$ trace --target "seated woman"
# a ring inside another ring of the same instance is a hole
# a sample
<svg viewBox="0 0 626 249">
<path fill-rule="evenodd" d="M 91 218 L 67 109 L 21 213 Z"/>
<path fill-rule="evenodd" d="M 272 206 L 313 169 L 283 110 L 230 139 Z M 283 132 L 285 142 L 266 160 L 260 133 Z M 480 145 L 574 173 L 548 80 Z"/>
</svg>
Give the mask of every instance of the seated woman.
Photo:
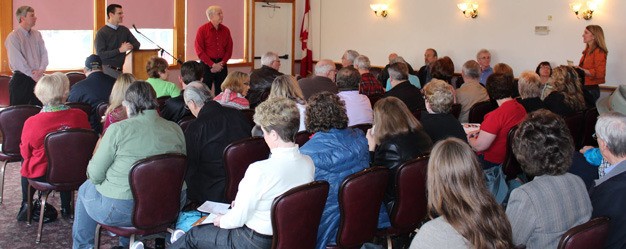
<svg viewBox="0 0 626 249">
<path fill-rule="evenodd" d="M 84 112 L 78 109 L 73 109 L 63 104 L 69 93 L 69 81 L 65 75 L 61 73 L 56 73 L 44 76 L 39 80 L 34 89 L 34 94 L 43 104 L 41 112 L 27 119 L 24 124 L 21 136 L 20 153 L 23 159 L 21 170 L 22 204 L 17 217 L 17 221 L 26 221 L 28 208 L 32 208 L 31 203 L 27 203 L 29 186 L 28 179 L 40 181 L 46 181 L 45 177 L 47 168 L 47 158 L 45 154 L 44 142 L 45 138 L 48 133 L 62 129 L 76 128 L 91 129 L 87 116 Z M 61 193 L 61 213 L 63 217 L 67 217 L 71 214 L 70 199 L 70 191 Z M 32 213 L 39 214 L 38 210 Z M 31 193 L 35 193 L 34 188 Z"/>
<path fill-rule="evenodd" d="M 552 86 L 552 91 L 547 95 L 543 101 L 547 108 L 549 110 L 562 116 L 567 116 L 583 110 L 585 109 L 585 100 L 580 82 L 577 73 L 574 68 L 566 66 L 560 66 L 553 69 L 553 73 L 549 84 Z"/>
<path fill-rule="evenodd" d="M 535 73 L 539 76 L 541 85 L 543 85 L 547 84 L 552 74 L 552 68 L 550 63 L 546 61 L 542 61 L 537 67 L 535 71 Z"/>
<path fill-rule="evenodd" d="M 156 110 L 158 106 L 154 90 L 146 81 L 136 81 L 128 87 L 123 104 L 129 117 L 128 119 L 112 124 L 102 138 L 87 168 L 88 179 L 79 189 L 76 202 L 75 217 L 72 230 L 73 242 L 73 248 L 93 248 L 95 230 L 97 223 L 118 226 L 132 226 L 131 218 L 133 207 L 133 201 L 128 178 L 132 165 L 137 161 L 146 157 L 166 153 L 185 153 L 185 139 L 181 128 L 175 123 L 160 118 Z M 120 245 L 128 247 L 128 238 L 120 238 Z"/>
<path fill-rule="evenodd" d="M 276 77 L 272 83 L 270 92 L 268 98 L 284 97 L 291 100 L 295 102 L 300 114 L 300 125 L 298 131 L 302 131 L 305 130 L 305 119 L 306 101 L 305 101 L 301 90 L 296 79 L 292 76 L 288 75 L 283 75 Z"/>
<path fill-rule="evenodd" d="M 456 137 L 465 141 L 467 141 L 466 134 L 460 122 L 451 114 L 449 112 L 454 101 L 453 90 L 451 85 L 442 80 L 434 79 L 424 87 L 424 96 L 427 112 L 421 112 L 420 120 L 426 132 L 430 137 L 434 143 L 448 137 Z"/>
<path fill-rule="evenodd" d="M 499 107 L 493 111 L 486 114 L 479 131 L 471 132 L 467 135 L 469 143 L 473 149 L 479 153 L 479 159 L 484 169 L 489 190 L 495 195 L 498 203 L 503 203 L 507 197 L 508 189 L 500 166 L 503 162 L 505 157 L 507 136 L 510 129 L 519 123 L 525 118 L 526 114 L 525 108 L 511 97 L 514 87 L 513 78 L 501 73 L 494 73 L 488 77 L 486 88 L 491 99 L 496 100 Z"/>
<path fill-rule="evenodd" d="M 505 249 L 513 248 L 511 240 L 511 227 L 502 208 L 494 199 L 486 188 L 480 165 L 470 147 L 464 142 L 456 138 L 448 138 L 435 144 L 429 159 L 427 171 L 428 210 L 432 219 L 421 227 L 410 245 L 410 249 L 445 248 L 482 248 Z"/>
<path fill-rule="evenodd" d="M 392 170 L 384 199 L 388 211 L 391 211 L 396 198 L 395 193 L 395 172 L 397 168 L 405 162 L 429 152 L 432 146 L 431 140 L 422 127 L 420 123 L 411 113 L 403 102 L 395 97 L 388 97 L 377 101 L 374 107 L 374 120 L 373 127 L 367 131 L 366 137 L 368 142 L 371 161 L 371 166 L 384 166 Z"/>
<path fill-rule="evenodd" d="M 293 142 L 299 126 L 299 116 L 297 107 L 293 101 L 285 98 L 270 98 L 255 108 L 254 121 L 263 131 L 265 140 L 271 151 L 271 157 L 266 160 L 255 162 L 249 166 L 241 183 L 232 208 L 227 214 L 216 217 L 211 224 L 193 227 L 188 233 L 173 243 L 169 248 L 270 248 L 272 244 L 272 226 L 270 212 L 273 200 L 278 196 L 292 188 L 313 181 L 315 167 L 310 157 L 300 153 L 297 145 Z"/>
<path fill-rule="evenodd" d="M 348 118 L 346 112 L 345 105 L 336 94 L 328 92 L 322 92 L 311 96 L 306 112 L 306 123 L 307 131 L 313 134 L 310 140 L 301 147 L 301 152 L 311 157 L 315 165 L 315 180 L 324 180 L 329 182 L 330 188 L 318 231 L 316 248 L 321 249 L 332 243 L 336 240 L 340 217 L 338 200 L 339 188 L 344 179 L 351 174 L 361 171 L 369 166 L 368 142 L 361 130 L 348 128 Z M 379 227 L 385 227 L 390 225 L 386 209 L 381 206 L 381 211 L 379 217 Z"/>
<path fill-rule="evenodd" d="M 222 92 L 216 96 L 215 96 L 214 100 L 221 104 L 221 105 L 230 107 L 241 110 L 242 109 L 249 109 L 250 107 L 249 101 L 245 98 L 250 88 L 250 79 L 249 75 L 239 71 L 235 71 L 228 74 L 224 81 L 221 85 Z"/>
<path fill-rule="evenodd" d="M 452 79 L 454 75 L 454 64 L 450 57 L 446 56 L 442 58 L 438 59 L 430 65 L 431 69 L 430 68 L 432 79 L 438 79 L 450 84 L 452 83 Z M 425 82 L 424 87 L 429 83 L 431 82 Z"/>
<path fill-rule="evenodd" d="M 148 62 L 146 66 L 146 70 L 149 77 L 146 81 L 151 85 L 156 93 L 157 98 L 165 96 L 176 97 L 180 95 L 180 90 L 177 85 L 171 82 L 167 81 L 169 75 L 168 70 L 168 63 L 165 59 L 155 56 L 153 56 Z"/>
<path fill-rule="evenodd" d="M 125 108 L 122 104 L 124 97 L 126 91 L 131 83 L 135 81 L 135 79 L 133 75 L 129 73 L 122 73 L 117 79 L 113 86 L 111 94 L 109 98 L 109 105 L 105 113 L 104 123 L 103 130 L 103 135 L 106 130 L 111 124 L 127 119 L 127 114 Z"/>
<path fill-rule="evenodd" d="M 518 89 L 520 94 L 520 98 L 516 99 L 525 109 L 527 113 L 529 113 L 541 109 L 545 108 L 545 104 L 543 102 L 540 97 L 542 89 L 542 84 L 539 76 L 535 73 L 531 71 L 525 71 L 520 74 L 518 82 Z"/>
<path fill-rule="evenodd" d="M 572 154 L 574 150 L 573 141 L 564 120 L 557 115 L 547 110 L 539 110 L 530 114 L 519 126 L 513 139 L 512 148 L 515 155 L 525 173 L 531 176 L 535 176 L 533 180 L 515 189 L 511 193 L 506 212 L 512 227 L 513 241 L 516 245 L 524 244 L 529 248 L 556 248 L 562 235 L 569 229 L 590 220 L 592 209 L 590 198 L 583 180 L 577 176 L 567 172 L 572 162 Z"/>
</svg>

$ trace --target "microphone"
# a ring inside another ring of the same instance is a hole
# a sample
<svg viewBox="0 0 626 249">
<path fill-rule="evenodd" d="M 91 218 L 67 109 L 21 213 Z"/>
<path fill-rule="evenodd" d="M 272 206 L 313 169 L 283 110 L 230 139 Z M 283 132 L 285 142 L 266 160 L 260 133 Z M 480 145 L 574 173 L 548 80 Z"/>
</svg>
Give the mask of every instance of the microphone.
<svg viewBox="0 0 626 249">
<path fill-rule="evenodd" d="M 132 24 L 132 26 L 137 33 L 140 33 L 136 27 L 135 24 Z"/>
</svg>

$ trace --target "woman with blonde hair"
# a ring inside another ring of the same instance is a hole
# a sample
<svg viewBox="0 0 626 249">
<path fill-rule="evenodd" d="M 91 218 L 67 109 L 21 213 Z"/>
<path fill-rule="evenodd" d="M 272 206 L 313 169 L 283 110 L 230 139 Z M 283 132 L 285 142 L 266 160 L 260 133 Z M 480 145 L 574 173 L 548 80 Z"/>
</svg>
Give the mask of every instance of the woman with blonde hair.
<svg viewBox="0 0 626 249">
<path fill-rule="evenodd" d="M 288 75 L 283 75 L 276 77 L 272 83 L 271 89 L 268 98 L 284 97 L 295 102 L 300 114 L 300 122 L 299 131 L 305 130 L 305 119 L 306 101 L 305 101 L 301 90 L 296 79 L 292 76 Z"/>
<path fill-rule="evenodd" d="M 600 95 L 599 84 L 605 84 L 606 65 L 608 50 L 605 41 L 604 33 L 602 27 L 598 25 L 588 25 L 585 30 L 582 36 L 583 37 L 583 41 L 586 45 L 577 68 L 584 72 L 584 88 L 589 91 L 594 98 L 594 101 L 598 99 Z"/>
<path fill-rule="evenodd" d="M 585 109 L 585 101 L 578 75 L 573 67 L 564 66 L 560 66 L 553 69 L 553 73 L 550 82 L 552 87 L 552 91 L 549 95 L 545 97 L 544 102 L 547 108 L 551 111 L 562 116 L 567 116 L 581 110 Z"/>
<path fill-rule="evenodd" d="M 388 185 L 384 199 L 388 211 L 391 211 L 396 198 L 395 193 L 395 170 L 405 162 L 429 152 L 432 146 L 431 138 L 428 135 L 418 120 L 413 116 L 404 103 L 399 99 L 395 97 L 387 97 L 376 102 L 373 112 L 374 120 L 372 128 L 368 130 L 366 136 L 369 147 L 371 166 L 384 166 L 392 170 L 392 173 Z"/>
<path fill-rule="evenodd" d="M 518 82 L 518 90 L 520 94 L 520 98 L 516 99 L 523 106 L 527 113 L 532 112 L 536 110 L 545 108 L 545 104 L 543 102 L 540 97 L 542 92 L 543 86 L 540 76 L 536 73 L 531 71 L 525 71 L 520 74 Z"/>
<path fill-rule="evenodd" d="M 177 85 L 171 82 L 167 81 L 169 75 L 168 70 L 168 63 L 165 59 L 155 56 L 154 56 L 149 59 L 146 66 L 146 70 L 149 77 L 146 81 L 152 86 L 156 93 L 157 98 L 165 96 L 176 97 L 180 95 L 180 90 Z"/>
<path fill-rule="evenodd" d="M 241 110 L 242 109 L 249 109 L 250 107 L 249 101 L 245 98 L 250 88 L 250 79 L 249 75 L 239 71 L 235 71 L 228 74 L 224 81 L 221 85 L 222 92 L 213 99 L 214 100 L 224 106 L 226 106 Z"/>
<path fill-rule="evenodd" d="M 112 89 L 111 94 L 109 98 L 109 105 L 105 112 L 104 124 L 102 133 L 104 134 L 107 128 L 112 124 L 127 118 L 127 114 L 125 109 L 122 104 L 126 91 L 130 85 L 135 79 L 133 75 L 129 73 L 122 73 L 117 79 Z"/>
<path fill-rule="evenodd" d="M 511 227 L 504 211 L 487 189 L 481 167 L 474 153 L 468 144 L 456 138 L 448 138 L 435 144 L 429 159 L 427 171 L 428 207 L 430 217 L 434 219 L 423 225 L 411 243 L 410 249 L 427 248 L 482 248 L 505 249 L 513 249 Z"/>
</svg>

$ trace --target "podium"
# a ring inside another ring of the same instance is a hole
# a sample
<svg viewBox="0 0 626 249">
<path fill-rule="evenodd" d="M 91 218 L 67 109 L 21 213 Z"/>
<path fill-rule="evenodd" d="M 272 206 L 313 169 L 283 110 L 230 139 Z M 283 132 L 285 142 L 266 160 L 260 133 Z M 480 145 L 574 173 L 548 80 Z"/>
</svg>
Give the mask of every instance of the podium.
<svg viewBox="0 0 626 249">
<path fill-rule="evenodd" d="M 132 73 L 137 80 L 145 80 L 149 78 L 146 71 L 146 67 L 147 63 L 152 56 L 157 56 L 159 49 L 144 49 L 140 50 L 134 50 L 130 53 L 126 55 L 125 60 L 123 67 L 123 73 Z"/>
</svg>

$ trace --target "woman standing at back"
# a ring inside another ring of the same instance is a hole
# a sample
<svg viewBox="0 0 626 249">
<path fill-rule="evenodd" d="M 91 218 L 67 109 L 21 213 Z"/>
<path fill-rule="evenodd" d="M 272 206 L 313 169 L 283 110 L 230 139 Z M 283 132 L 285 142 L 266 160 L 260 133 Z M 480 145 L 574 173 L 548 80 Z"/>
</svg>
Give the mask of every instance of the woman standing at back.
<svg viewBox="0 0 626 249">
<path fill-rule="evenodd" d="M 581 57 L 578 68 L 584 71 L 584 88 L 589 91 L 594 98 L 594 101 L 598 99 L 600 95 L 599 84 L 605 84 L 606 67 L 606 63 L 608 51 L 605 41 L 603 29 L 598 25 L 588 25 L 585 29 L 583 35 L 583 41 L 586 45 Z"/>
</svg>

